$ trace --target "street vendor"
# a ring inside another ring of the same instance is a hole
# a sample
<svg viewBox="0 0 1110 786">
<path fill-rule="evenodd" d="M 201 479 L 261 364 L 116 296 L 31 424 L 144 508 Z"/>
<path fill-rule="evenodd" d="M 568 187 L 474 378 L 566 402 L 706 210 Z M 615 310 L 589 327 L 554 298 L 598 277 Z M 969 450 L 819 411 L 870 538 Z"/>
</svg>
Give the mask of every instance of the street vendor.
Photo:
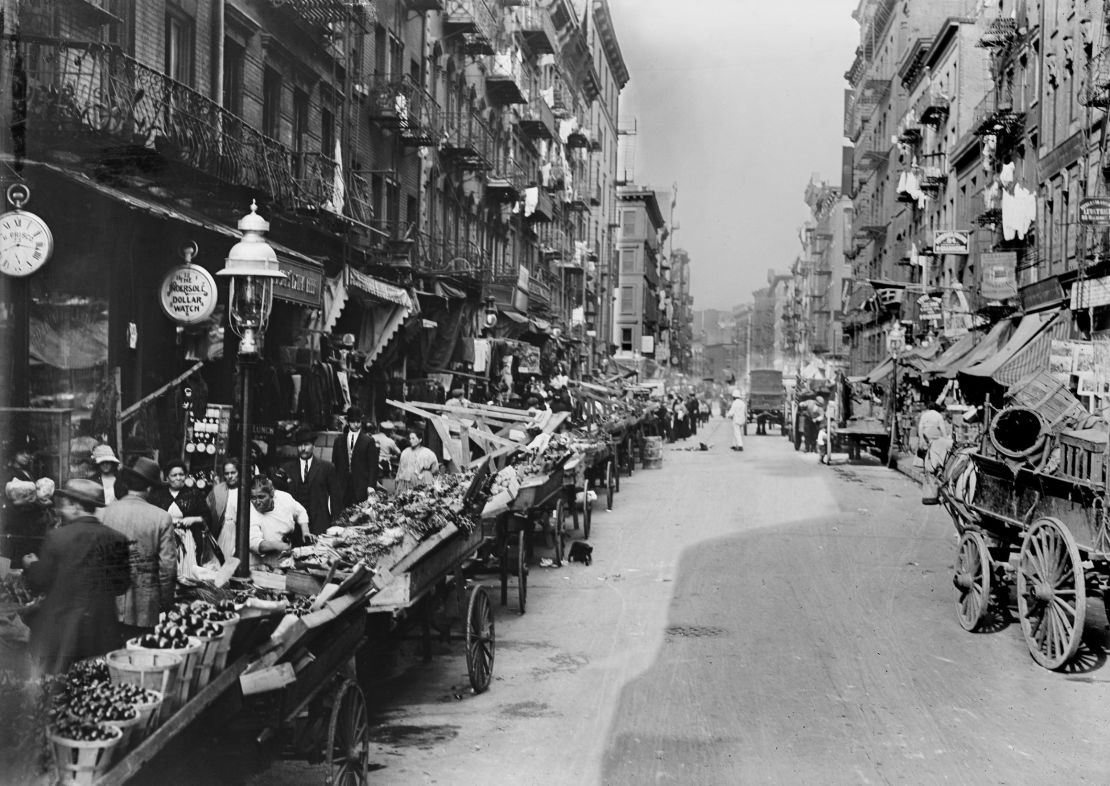
<svg viewBox="0 0 1110 786">
<path fill-rule="evenodd" d="M 439 472 L 439 462 L 434 452 L 422 445 L 422 437 L 417 431 L 410 429 L 408 435 L 409 445 L 401 452 L 396 478 L 396 491 L 399 492 L 431 483 L 435 474 Z"/>
<path fill-rule="evenodd" d="M 250 532 L 249 538 L 251 557 L 251 568 L 277 568 L 281 559 L 287 556 L 292 548 L 295 530 L 299 531 L 300 537 L 305 543 L 311 542 L 312 537 L 309 530 L 309 517 L 305 508 L 288 493 L 275 489 L 271 480 L 263 475 L 253 479 L 251 491 Z"/>
<path fill-rule="evenodd" d="M 77 660 L 106 653 L 119 645 L 120 631 L 117 618 L 115 597 L 126 592 L 131 584 L 127 537 L 101 523 L 94 513 L 104 505 L 102 488 L 95 480 L 71 479 L 55 493 L 62 526 L 48 532 L 38 554 L 26 554 L 22 560 L 28 586 L 46 596 L 28 620 L 31 631 L 31 648 L 46 673 L 63 672 Z"/>
</svg>

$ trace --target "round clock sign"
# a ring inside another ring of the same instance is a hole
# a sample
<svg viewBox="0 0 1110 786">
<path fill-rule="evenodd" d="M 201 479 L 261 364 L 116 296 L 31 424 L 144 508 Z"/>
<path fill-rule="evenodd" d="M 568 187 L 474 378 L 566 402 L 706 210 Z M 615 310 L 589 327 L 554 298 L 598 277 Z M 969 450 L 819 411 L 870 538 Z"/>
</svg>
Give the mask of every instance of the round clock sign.
<svg viewBox="0 0 1110 786">
<path fill-rule="evenodd" d="M 29 190 L 21 184 L 15 184 L 8 188 L 7 197 L 16 209 L 0 214 L 0 272 L 10 276 L 21 277 L 29 276 L 43 266 L 53 254 L 54 243 L 51 231 L 45 221 L 36 214 L 20 209 L 29 197 Z"/>
<path fill-rule="evenodd" d="M 184 264 L 170 270 L 164 278 L 160 287 L 160 303 L 163 310 L 170 319 L 181 325 L 194 325 L 205 321 L 211 316 L 217 306 L 217 286 L 214 277 L 204 268 L 191 264 Z"/>
</svg>

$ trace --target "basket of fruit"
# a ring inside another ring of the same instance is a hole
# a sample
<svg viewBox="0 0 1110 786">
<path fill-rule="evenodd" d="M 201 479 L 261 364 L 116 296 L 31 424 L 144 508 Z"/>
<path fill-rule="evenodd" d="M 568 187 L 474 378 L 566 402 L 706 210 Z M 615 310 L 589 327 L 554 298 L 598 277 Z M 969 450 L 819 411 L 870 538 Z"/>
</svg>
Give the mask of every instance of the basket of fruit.
<svg viewBox="0 0 1110 786">
<path fill-rule="evenodd" d="M 166 698 L 176 695 L 181 678 L 181 672 L 184 661 L 183 657 L 172 652 L 162 650 L 128 649 L 110 652 L 106 657 L 109 672 L 113 681 L 120 683 L 127 683 L 157 694 L 161 697 L 157 709 L 161 710 L 167 705 Z M 149 721 L 151 729 L 157 725 L 162 713 L 157 710 Z"/>
<path fill-rule="evenodd" d="M 221 631 L 215 653 L 212 673 L 218 673 L 225 668 L 235 630 L 240 618 L 236 612 L 234 602 L 230 600 L 223 600 L 213 603 L 202 600 L 197 600 L 187 604 L 178 604 L 186 607 L 189 613 L 197 615 L 205 622 L 217 626 Z"/>
<path fill-rule="evenodd" d="M 58 782 L 64 786 L 90 786 L 106 772 L 112 763 L 113 750 L 121 741 L 123 734 L 119 728 L 70 717 L 59 721 L 47 728 L 47 732 L 58 778 Z"/>
<path fill-rule="evenodd" d="M 139 711 L 132 703 L 114 695 L 111 683 L 100 683 L 67 698 L 64 711 L 68 717 L 94 724 L 101 724 L 117 728 L 121 731 L 121 738 L 113 751 L 116 756 L 126 751 L 130 746 L 133 731 L 142 721 Z"/>
<path fill-rule="evenodd" d="M 164 707 L 168 706 L 168 712 L 174 712 L 191 696 L 192 682 L 204 644 L 201 640 L 187 635 L 181 626 L 171 622 L 159 622 L 152 633 L 128 640 L 125 645 L 128 650 L 166 653 L 178 656 L 182 660 L 178 682 L 175 689 L 165 691 Z"/>
</svg>

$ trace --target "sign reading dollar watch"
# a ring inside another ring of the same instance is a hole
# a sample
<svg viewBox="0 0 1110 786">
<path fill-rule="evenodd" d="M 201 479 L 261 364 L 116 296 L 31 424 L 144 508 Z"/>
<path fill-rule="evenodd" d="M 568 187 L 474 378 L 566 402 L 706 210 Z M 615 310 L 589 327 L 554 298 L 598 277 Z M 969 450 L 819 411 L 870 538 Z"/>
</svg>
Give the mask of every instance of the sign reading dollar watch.
<svg viewBox="0 0 1110 786">
<path fill-rule="evenodd" d="M 184 264 L 171 269 L 163 279 L 160 288 L 160 304 L 165 314 L 176 323 L 182 325 L 195 325 L 208 319 L 213 313 L 217 304 L 217 287 L 214 277 L 205 269 L 193 264 Z"/>
</svg>

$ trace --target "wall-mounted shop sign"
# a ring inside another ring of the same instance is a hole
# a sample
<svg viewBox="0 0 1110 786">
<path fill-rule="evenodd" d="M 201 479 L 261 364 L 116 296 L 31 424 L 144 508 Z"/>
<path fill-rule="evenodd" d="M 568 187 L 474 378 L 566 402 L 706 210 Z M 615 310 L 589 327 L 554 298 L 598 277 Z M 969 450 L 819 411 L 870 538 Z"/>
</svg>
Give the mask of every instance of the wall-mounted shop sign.
<svg viewBox="0 0 1110 786">
<path fill-rule="evenodd" d="M 195 325 L 206 321 L 216 309 L 218 294 L 217 285 L 213 275 L 203 268 L 192 264 L 184 264 L 171 269 L 162 280 L 159 290 L 161 308 L 170 319 L 180 325 Z"/>
<path fill-rule="evenodd" d="M 942 310 L 942 304 L 940 298 L 928 296 L 921 296 L 917 301 L 919 312 L 919 316 L 922 321 L 941 321 L 943 317 Z"/>
<path fill-rule="evenodd" d="M 934 235 L 933 246 L 933 253 L 937 255 L 948 254 L 968 255 L 970 248 L 970 230 L 937 230 Z"/>
<path fill-rule="evenodd" d="M 1110 225 L 1110 198 L 1104 197 L 1091 197 L 1080 200 L 1078 211 L 1079 223 L 1086 225 Z"/>
<path fill-rule="evenodd" d="M 274 279 L 273 290 L 274 297 L 313 308 L 323 308 L 323 270 L 305 263 L 289 259 L 279 258 L 279 270 L 286 275 L 284 279 Z"/>
<path fill-rule="evenodd" d="M 981 271 L 980 288 L 980 296 L 989 301 L 999 301 L 1018 297 L 1016 273 L 1017 256 L 1015 252 L 989 252 L 980 255 L 980 267 Z"/>
</svg>

